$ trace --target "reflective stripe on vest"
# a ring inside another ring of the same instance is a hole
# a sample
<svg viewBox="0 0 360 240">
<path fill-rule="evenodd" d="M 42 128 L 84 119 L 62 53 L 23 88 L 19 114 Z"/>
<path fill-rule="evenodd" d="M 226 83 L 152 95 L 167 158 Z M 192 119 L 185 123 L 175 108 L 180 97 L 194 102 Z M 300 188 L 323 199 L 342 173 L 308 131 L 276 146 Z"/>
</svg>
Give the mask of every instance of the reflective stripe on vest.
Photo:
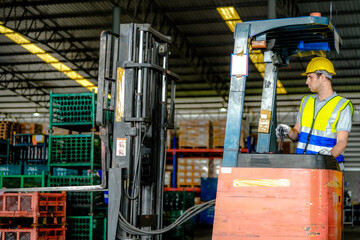
<svg viewBox="0 0 360 240">
<path fill-rule="evenodd" d="M 353 113 L 352 105 L 350 101 L 337 95 L 331 99 L 320 109 L 314 118 L 315 108 L 315 100 L 314 95 L 308 95 L 303 98 L 300 105 L 299 122 L 300 129 L 299 140 L 296 153 L 303 154 L 307 143 L 307 147 L 306 154 L 317 154 L 321 149 L 325 148 L 330 151 L 336 144 L 337 133 L 336 128 L 340 113 L 349 103 Z M 345 160 L 341 154 L 337 159 L 338 163 Z M 311 132 L 310 138 L 308 143 L 308 136 Z"/>
</svg>

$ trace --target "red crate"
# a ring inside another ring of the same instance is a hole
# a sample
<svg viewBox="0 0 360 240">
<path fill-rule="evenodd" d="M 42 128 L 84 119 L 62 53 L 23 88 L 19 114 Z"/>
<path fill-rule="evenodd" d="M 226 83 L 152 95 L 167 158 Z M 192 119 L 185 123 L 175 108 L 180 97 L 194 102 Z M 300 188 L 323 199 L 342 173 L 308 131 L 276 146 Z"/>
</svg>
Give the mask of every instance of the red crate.
<svg viewBox="0 0 360 240">
<path fill-rule="evenodd" d="M 0 240 L 14 239 L 39 240 L 65 240 L 66 238 L 65 228 L 63 227 L 61 228 L 31 228 L 9 229 L 0 229 Z"/>
<path fill-rule="evenodd" d="M 66 220 L 66 193 L 44 193 L 35 192 L 31 193 L 5 193 L 2 195 L 0 195 L 0 217 L 32 217 L 34 226 L 37 226 L 39 222 L 39 218 L 44 218 L 47 224 L 53 225 L 54 224 L 65 224 Z M 47 223 L 48 219 L 52 222 Z"/>
</svg>

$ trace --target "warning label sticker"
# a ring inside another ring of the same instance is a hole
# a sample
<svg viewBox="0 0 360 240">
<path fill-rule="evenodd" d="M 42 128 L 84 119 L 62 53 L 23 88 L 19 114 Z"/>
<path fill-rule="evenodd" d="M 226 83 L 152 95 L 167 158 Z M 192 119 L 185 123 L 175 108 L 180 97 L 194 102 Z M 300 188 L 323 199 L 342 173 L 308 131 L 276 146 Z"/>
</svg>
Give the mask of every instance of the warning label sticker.
<svg viewBox="0 0 360 240">
<path fill-rule="evenodd" d="M 116 156 L 126 156 L 126 138 L 117 138 L 116 151 Z"/>
</svg>

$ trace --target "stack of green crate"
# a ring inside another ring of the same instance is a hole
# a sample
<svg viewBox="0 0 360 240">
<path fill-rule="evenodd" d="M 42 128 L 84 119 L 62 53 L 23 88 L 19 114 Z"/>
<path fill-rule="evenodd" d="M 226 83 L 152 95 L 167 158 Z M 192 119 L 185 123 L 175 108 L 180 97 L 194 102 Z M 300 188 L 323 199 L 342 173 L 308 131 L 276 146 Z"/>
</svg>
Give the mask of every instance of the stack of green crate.
<svg viewBox="0 0 360 240">
<path fill-rule="evenodd" d="M 50 175 L 47 181 L 47 186 L 75 186 L 98 185 L 101 181 L 99 176 L 96 176 L 96 171 L 101 168 L 101 142 L 99 136 L 95 133 L 96 129 L 95 121 L 96 99 L 95 92 L 89 93 L 65 94 L 56 94 L 50 93 L 50 108 L 48 162 L 49 171 Z M 104 206 L 103 192 L 69 192 L 67 196 L 69 213 L 73 214 L 94 214 L 94 210 L 99 206 Z M 53 135 L 51 130 L 55 127 L 62 128 L 77 132 L 79 134 L 63 135 Z"/>
<path fill-rule="evenodd" d="M 165 191 L 164 194 L 163 208 L 164 210 L 164 225 L 166 226 L 171 224 L 183 214 L 186 210 L 194 205 L 195 193 L 191 191 Z M 180 240 L 191 239 L 193 236 L 195 221 L 194 219 L 189 219 L 187 222 L 164 234 L 164 239 L 173 239 Z"/>
<path fill-rule="evenodd" d="M 93 171 L 101 167 L 100 157 L 101 145 L 99 136 L 95 133 L 96 129 L 95 122 L 96 96 L 93 91 L 92 93 L 66 94 L 54 94 L 50 93 L 50 118 L 49 125 L 50 129 L 49 144 L 49 155 L 48 159 L 49 171 L 52 173 L 55 167 L 57 171 L 61 168 L 73 170 L 74 169 L 78 170 L 80 176 L 83 170 L 88 170 Z M 75 135 L 52 135 L 52 131 L 53 127 L 63 128 L 82 133 Z M 65 175 L 67 175 L 66 171 L 62 171 Z"/>
<path fill-rule="evenodd" d="M 50 96 L 50 129 L 55 126 L 76 131 L 85 132 L 95 128 L 95 110 L 96 96 L 94 92 L 90 93 L 63 94 L 53 94 L 51 91 Z"/>
<path fill-rule="evenodd" d="M 9 162 L 10 147 L 9 140 L 0 139 L 0 164 L 8 164 Z"/>
<path fill-rule="evenodd" d="M 71 216 L 67 217 L 67 224 L 68 224 L 66 233 L 67 235 L 67 239 L 86 240 L 92 239 L 101 240 L 106 240 L 106 219 L 105 217 L 83 216 Z"/>
<path fill-rule="evenodd" d="M 103 192 L 96 192 L 90 191 L 92 192 L 68 192 L 67 197 L 67 208 L 72 215 L 81 214 L 85 214 L 94 213 L 95 208 L 99 208 L 103 207 L 104 203 Z M 80 186 L 99 185 L 101 181 L 99 177 L 95 176 L 48 176 L 47 185 L 51 187 L 66 186 Z"/>
</svg>

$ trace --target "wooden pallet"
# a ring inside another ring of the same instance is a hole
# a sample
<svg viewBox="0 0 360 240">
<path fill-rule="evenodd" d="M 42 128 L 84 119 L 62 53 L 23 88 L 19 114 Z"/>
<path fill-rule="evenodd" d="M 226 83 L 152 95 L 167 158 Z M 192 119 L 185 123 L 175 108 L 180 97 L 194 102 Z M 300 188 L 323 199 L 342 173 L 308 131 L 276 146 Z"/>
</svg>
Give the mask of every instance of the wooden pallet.
<svg viewBox="0 0 360 240">
<path fill-rule="evenodd" d="M 208 146 L 179 146 L 180 149 L 208 149 Z"/>
<path fill-rule="evenodd" d="M 197 188 L 201 186 L 199 185 L 192 185 L 182 184 L 178 186 L 178 187 L 182 188 L 180 187 L 189 188 Z"/>
</svg>

